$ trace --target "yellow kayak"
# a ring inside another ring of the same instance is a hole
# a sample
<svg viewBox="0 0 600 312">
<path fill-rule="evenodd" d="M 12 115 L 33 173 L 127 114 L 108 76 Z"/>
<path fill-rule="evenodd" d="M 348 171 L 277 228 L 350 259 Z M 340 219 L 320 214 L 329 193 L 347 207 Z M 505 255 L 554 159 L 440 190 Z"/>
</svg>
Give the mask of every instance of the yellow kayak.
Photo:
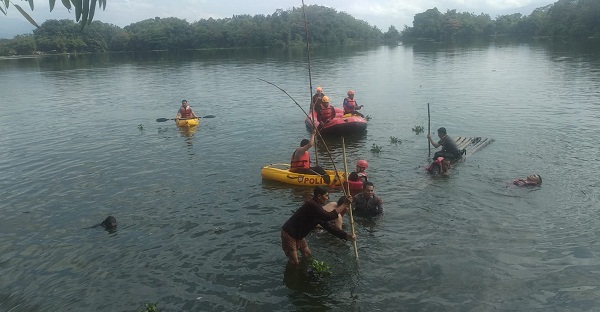
<svg viewBox="0 0 600 312">
<path fill-rule="evenodd" d="M 305 186 L 316 186 L 320 185 L 327 186 L 320 175 L 289 172 L 290 164 L 270 164 L 261 168 L 261 176 L 265 179 L 272 180 L 294 185 Z M 340 179 L 336 178 L 335 170 L 324 170 L 330 177 L 331 184 L 328 186 L 341 186 L 340 180 L 341 178 L 344 182 L 343 172 L 340 172 Z"/>
<path fill-rule="evenodd" d="M 187 127 L 198 126 L 199 124 L 199 118 L 183 119 L 176 118 L 175 122 L 178 127 Z"/>
</svg>

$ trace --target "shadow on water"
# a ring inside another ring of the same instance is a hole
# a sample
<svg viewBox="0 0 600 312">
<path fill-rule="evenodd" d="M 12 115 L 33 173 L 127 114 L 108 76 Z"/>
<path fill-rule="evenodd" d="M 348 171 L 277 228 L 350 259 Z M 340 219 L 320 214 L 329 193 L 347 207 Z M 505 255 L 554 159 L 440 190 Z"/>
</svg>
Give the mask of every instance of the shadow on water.
<svg viewBox="0 0 600 312">
<path fill-rule="evenodd" d="M 367 132 L 365 131 L 364 133 L 350 134 L 343 136 L 345 145 L 347 149 L 350 148 L 364 148 L 367 140 Z M 340 150 L 341 152 L 342 146 L 342 136 L 327 136 L 329 137 L 324 137 L 324 141 L 331 150 Z"/>
<path fill-rule="evenodd" d="M 263 189 L 267 191 L 272 191 L 279 194 L 280 190 L 290 194 L 292 198 L 302 199 L 304 201 L 309 199 L 312 195 L 313 187 L 295 186 L 296 185 L 287 184 L 276 181 L 274 181 L 263 179 L 262 184 Z"/>
<path fill-rule="evenodd" d="M 284 274 L 283 280 L 284 284 L 290 291 L 288 297 L 294 306 L 303 308 L 301 310 L 322 311 L 326 311 L 339 304 L 338 300 L 334 299 L 335 292 L 331 287 L 331 275 L 322 275 L 314 273 L 310 268 L 308 261 L 302 261 L 298 268 L 287 264 Z"/>
<path fill-rule="evenodd" d="M 199 126 L 194 126 L 196 127 L 179 127 L 179 132 L 183 138 L 184 137 L 187 138 L 186 141 L 187 144 L 192 145 L 192 143 L 193 143 L 191 139 L 198 130 L 199 128 Z"/>
<path fill-rule="evenodd" d="M 39 304 L 31 305 L 26 297 L 22 294 L 16 293 L 18 292 L 14 292 L 10 294 L 0 293 L 0 309 L 12 307 L 9 311 L 41 311 L 50 307 L 47 305 L 42 308 Z"/>
</svg>

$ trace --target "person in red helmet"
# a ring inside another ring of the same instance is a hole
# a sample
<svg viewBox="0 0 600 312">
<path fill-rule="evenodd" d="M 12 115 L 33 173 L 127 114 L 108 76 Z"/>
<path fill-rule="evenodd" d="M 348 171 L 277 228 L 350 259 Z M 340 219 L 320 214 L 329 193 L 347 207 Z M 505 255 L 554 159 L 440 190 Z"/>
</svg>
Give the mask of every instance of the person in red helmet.
<svg viewBox="0 0 600 312">
<path fill-rule="evenodd" d="M 367 176 L 366 170 L 368 167 L 368 162 L 365 160 L 360 159 L 362 160 L 357 161 L 356 166 L 356 171 L 350 173 L 348 179 L 351 181 L 360 181 L 364 183 L 367 182 L 368 177 Z"/>
<path fill-rule="evenodd" d="M 311 112 L 315 107 L 316 105 L 320 105 L 322 101 L 322 99 L 324 95 L 322 87 L 320 87 L 320 86 L 316 88 L 316 93 L 313 95 L 311 104 L 310 108 Z"/>
<path fill-rule="evenodd" d="M 343 103 L 344 113 L 345 114 L 351 114 L 360 116 L 364 118 L 364 115 L 358 112 L 363 106 L 362 105 L 358 105 L 354 98 L 355 93 L 352 89 L 347 92 L 348 97 L 345 98 Z"/>
</svg>

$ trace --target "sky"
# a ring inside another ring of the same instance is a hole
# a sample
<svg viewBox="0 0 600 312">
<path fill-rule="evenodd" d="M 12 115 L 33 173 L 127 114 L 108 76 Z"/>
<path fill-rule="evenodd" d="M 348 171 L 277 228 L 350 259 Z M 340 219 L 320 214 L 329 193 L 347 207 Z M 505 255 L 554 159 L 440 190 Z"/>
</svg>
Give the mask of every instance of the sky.
<svg viewBox="0 0 600 312">
<path fill-rule="evenodd" d="M 448 10 L 455 9 L 459 12 L 470 12 L 478 15 L 482 13 L 488 14 L 493 18 L 502 15 L 517 13 L 528 15 L 536 8 L 557 2 L 559 0 L 323 0 L 319 1 L 305 0 L 305 5 L 319 5 L 333 8 L 347 13 L 358 19 L 363 20 L 385 32 L 392 24 L 400 31 L 404 29 L 404 25 L 411 26 L 415 14 L 437 7 L 440 12 L 444 13 Z M 243 14 L 255 15 L 260 14 L 268 15 L 273 13 L 278 9 L 288 10 L 294 7 L 301 7 L 303 0 L 107 0 L 106 11 L 97 10 L 93 19 L 112 24 L 122 27 L 150 18 L 159 17 L 175 17 L 192 22 L 211 17 L 216 19 L 230 17 Z M 40 24 L 49 19 L 74 19 L 74 10 L 70 12 L 62 5 L 61 1 L 57 1 L 53 12 L 49 12 L 49 5 L 47 0 L 35 0 L 35 11 L 31 11 L 26 1 L 15 1 Z M 8 18 L 17 18 L 25 20 L 17 10 L 11 6 L 8 12 Z M 4 16 L 0 13 L 0 28 Z"/>
</svg>

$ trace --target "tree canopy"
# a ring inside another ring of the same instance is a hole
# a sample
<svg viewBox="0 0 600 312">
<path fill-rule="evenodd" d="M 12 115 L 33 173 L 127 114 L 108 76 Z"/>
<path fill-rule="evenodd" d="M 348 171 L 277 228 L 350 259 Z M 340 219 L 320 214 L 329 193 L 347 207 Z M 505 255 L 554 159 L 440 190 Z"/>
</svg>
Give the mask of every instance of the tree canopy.
<svg viewBox="0 0 600 312">
<path fill-rule="evenodd" d="M 430 9 L 422 13 L 416 14 L 413 21 L 413 27 L 405 27 L 401 34 L 403 42 L 431 41 L 449 41 L 477 37 L 504 36 L 515 38 L 529 38 L 538 36 L 569 37 L 577 38 L 600 37 L 600 0 L 560 0 L 553 4 L 536 9 L 528 17 L 518 13 L 499 16 L 493 21 L 488 14 L 459 13 L 452 9 L 442 14 L 437 8 Z"/>
<path fill-rule="evenodd" d="M 216 19 L 204 19 L 191 23 L 175 17 L 146 19 L 129 25 L 123 28 L 95 20 L 83 29 L 72 20 L 48 20 L 34 30 L 33 38 L 35 44 L 29 52 L 38 51 L 42 52 L 63 53 L 118 51 L 182 50 L 189 49 L 257 47 L 286 47 L 296 45 L 302 45 L 306 43 L 305 23 L 301 8 L 293 8 L 289 10 L 278 10 L 270 15 L 236 15 L 230 18 Z M 310 43 L 318 45 L 343 45 L 355 43 L 370 42 L 380 43 L 384 36 L 387 41 L 398 41 L 399 33 L 393 26 L 385 35 L 376 27 L 355 18 L 344 12 L 339 12 L 334 9 L 322 6 L 312 5 L 305 7 Z M 12 54 L 21 54 L 25 49 L 5 49 L 0 51 L 10 50 Z M 14 45 L 23 38 L 15 38 Z"/>
<path fill-rule="evenodd" d="M 133 23 L 123 28 L 98 21 L 91 22 L 94 14 L 91 7 L 86 9 L 86 4 L 106 6 L 106 0 L 63 0 L 63 5 L 68 8 L 67 4 L 76 2 L 76 20 L 81 18 L 79 26 L 72 20 L 48 20 L 36 29 L 32 35 L 16 36 L 13 40 L 0 40 L 0 55 L 31 54 L 35 52 L 44 53 L 171 50 L 256 47 L 285 47 L 306 44 L 305 22 L 302 8 L 280 9 L 269 15 L 235 15 L 230 18 L 214 19 L 202 19 L 192 23 L 175 17 L 149 19 Z M 406 27 L 400 32 L 392 25 L 385 34 L 377 28 L 344 12 L 339 12 L 332 8 L 315 5 L 305 6 L 310 43 L 317 45 L 344 45 L 356 43 L 396 43 L 400 40 L 406 43 L 422 41 L 450 41 L 501 36 L 512 38 L 527 38 L 543 36 L 580 38 L 600 37 L 600 0 L 559 0 L 554 4 L 536 9 L 528 17 L 518 13 L 499 16 L 494 20 L 487 14 L 476 14 L 451 10 L 442 13 L 436 7 L 414 15 L 413 27 Z M 5 15 L 9 1 L 0 1 L 0 7 Z M 28 0 L 32 9 L 34 0 Z M 55 1 L 50 1 L 52 10 Z M 81 24 L 88 24 L 84 29 Z M 81 2 L 81 10 L 77 8 Z"/>
<path fill-rule="evenodd" d="M 74 9 L 75 17 L 76 21 L 81 21 L 81 26 L 83 27 L 87 24 L 91 23 L 95 14 L 96 4 L 97 4 L 99 8 L 105 9 L 107 0 L 61 0 L 64 7 L 69 10 Z M 13 3 L 13 5 L 33 26 L 39 27 L 35 20 L 20 6 Z M 0 11 L 5 15 L 7 15 L 9 6 L 12 2 L 9 0 L 0 1 Z M 50 11 L 53 11 L 56 1 L 54 0 L 49 0 Z M 31 10 L 34 11 L 34 0 L 27 0 Z"/>
</svg>

